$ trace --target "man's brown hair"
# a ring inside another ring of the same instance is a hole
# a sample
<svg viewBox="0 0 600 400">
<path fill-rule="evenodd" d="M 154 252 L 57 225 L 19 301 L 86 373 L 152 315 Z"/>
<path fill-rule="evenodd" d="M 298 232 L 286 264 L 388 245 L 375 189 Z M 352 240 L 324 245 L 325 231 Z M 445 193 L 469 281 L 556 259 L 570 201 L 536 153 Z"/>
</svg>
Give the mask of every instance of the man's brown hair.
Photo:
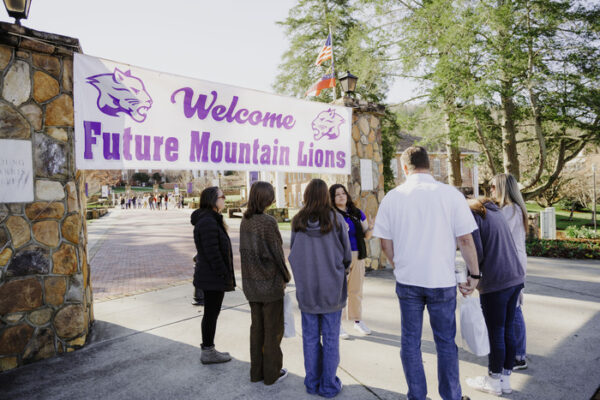
<svg viewBox="0 0 600 400">
<path fill-rule="evenodd" d="M 401 160 L 402 164 L 407 166 L 408 171 L 411 172 L 417 169 L 430 169 L 429 157 L 427 152 L 425 148 L 421 146 L 411 146 L 404 151 L 401 156 Z"/>
</svg>

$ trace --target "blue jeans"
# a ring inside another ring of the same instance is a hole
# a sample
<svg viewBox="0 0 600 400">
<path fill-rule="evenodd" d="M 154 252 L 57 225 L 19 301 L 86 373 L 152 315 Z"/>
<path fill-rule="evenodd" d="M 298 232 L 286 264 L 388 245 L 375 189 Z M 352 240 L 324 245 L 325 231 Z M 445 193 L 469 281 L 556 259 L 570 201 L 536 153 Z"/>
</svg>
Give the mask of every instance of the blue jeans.
<svg viewBox="0 0 600 400">
<path fill-rule="evenodd" d="M 456 307 L 456 287 L 442 288 L 427 288 L 396 283 L 396 292 L 399 299 L 401 315 L 401 358 L 408 387 L 407 399 L 423 400 L 427 397 L 427 384 L 422 361 L 421 346 L 424 307 L 427 306 L 437 352 L 438 379 L 439 383 L 438 390 L 443 400 L 460 400 L 462 395 L 459 379 L 458 358 L 458 349 L 455 343 L 456 327 L 455 311 Z"/>
<path fill-rule="evenodd" d="M 335 312 L 324 314 L 311 314 L 302 312 L 302 327 L 304 362 L 306 376 L 304 382 L 306 389 L 309 394 L 317 394 L 321 396 L 330 398 L 335 396 L 341 391 L 342 385 L 340 379 L 335 375 L 340 361 L 339 348 L 339 338 L 341 318 L 341 310 Z"/>
<path fill-rule="evenodd" d="M 516 310 L 516 306 L 520 292 L 524 285 L 520 284 L 509 288 L 489 293 L 481 294 L 480 299 L 484 317 L 488 331 L 488 335 L 490 343 L 489 366 L 489 370 L 493 373 L 499 373 L 512 371 L 516 353 L 516 347 L 514 331 L 514 323 Z"/>
<path fill-rule="evenodd" d="M 522 306 L 517 306 L 515 311 L 514 328 L 515 337 L 516 343 L 516 356 L 523 358 L 526 356 L 526 328 L 524 319 L 522 311 Z"/>
</svg>

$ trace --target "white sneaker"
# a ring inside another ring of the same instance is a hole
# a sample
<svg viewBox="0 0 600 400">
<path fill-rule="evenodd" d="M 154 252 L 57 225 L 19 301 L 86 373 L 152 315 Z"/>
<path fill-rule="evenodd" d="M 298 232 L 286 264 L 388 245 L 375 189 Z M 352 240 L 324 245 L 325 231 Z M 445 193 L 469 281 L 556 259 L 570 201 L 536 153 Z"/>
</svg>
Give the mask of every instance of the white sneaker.
<svg viewBox="0 0 600 400">
<path fill-rule="evenodd" d="M 500 382 L 501 389 L 503 394 L 508 394 L 512 393 L 512 389 L 510 383 L 510 375 L 501 375 Z"/>
<path fill-rule="evenodd" d="M 499 378 L 495 379 L 488 376 L 478 376 L 474 378 L 466 378 L 467 385 L 474 389 L 484 392 L 496 395 L 502 395 L 501 383 Z"/>
<path fill-rule="evenodd" d="M 348 333 L 346 332 L 342 326 L 340 326 L 340 333 L 339 335 L 340 339 L 348 340 L 350 337 Z"/>
<path fill-rule="evenodd" d="M 354 328 L 364 335 L 369 335 L 372 333 L 370 329 L 361 321 L 354 323 Z"/>
</svg>

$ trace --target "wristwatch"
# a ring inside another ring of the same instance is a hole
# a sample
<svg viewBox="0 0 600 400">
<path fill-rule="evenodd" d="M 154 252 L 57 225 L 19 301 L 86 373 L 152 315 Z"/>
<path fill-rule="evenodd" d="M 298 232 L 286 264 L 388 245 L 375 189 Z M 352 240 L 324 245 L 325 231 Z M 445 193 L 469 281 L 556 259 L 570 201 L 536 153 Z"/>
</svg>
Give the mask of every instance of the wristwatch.
<svg viewBox="0 0 600 400">
<path fill-rule="evenodd" d="M 481 270 L 478 275 L 473 274 L 469 272 L 469 276 L 476 279 L 480 280 L 482 277 L 482 275 Z"/>
</svg>

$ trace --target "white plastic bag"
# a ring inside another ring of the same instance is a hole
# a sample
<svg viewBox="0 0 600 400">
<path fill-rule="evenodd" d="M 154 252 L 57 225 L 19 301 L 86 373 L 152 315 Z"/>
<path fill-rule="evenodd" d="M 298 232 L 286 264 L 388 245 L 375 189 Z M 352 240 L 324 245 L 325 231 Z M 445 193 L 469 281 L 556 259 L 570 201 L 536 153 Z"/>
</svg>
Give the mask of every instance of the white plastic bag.
<svg viewBox="0 0 600 400">
<path fill-rule="evenodd" d="M 295 336 L 295 323 L 292 308 L 292 301 L 289 293 L 285 293 L 283 301 L 284 323 L 284 337 L 289 338 Z"/>
<path fill-rule="evenodd" d="M 490 353 L 490 347 L 487 329 L 481 307 L 479 297 L 473 296 L 469 296 L 461 300 L 460 317 L 461 333 L 463 341 L 463 348 L 478 356 L 484 356 Z"/>
</svg>

